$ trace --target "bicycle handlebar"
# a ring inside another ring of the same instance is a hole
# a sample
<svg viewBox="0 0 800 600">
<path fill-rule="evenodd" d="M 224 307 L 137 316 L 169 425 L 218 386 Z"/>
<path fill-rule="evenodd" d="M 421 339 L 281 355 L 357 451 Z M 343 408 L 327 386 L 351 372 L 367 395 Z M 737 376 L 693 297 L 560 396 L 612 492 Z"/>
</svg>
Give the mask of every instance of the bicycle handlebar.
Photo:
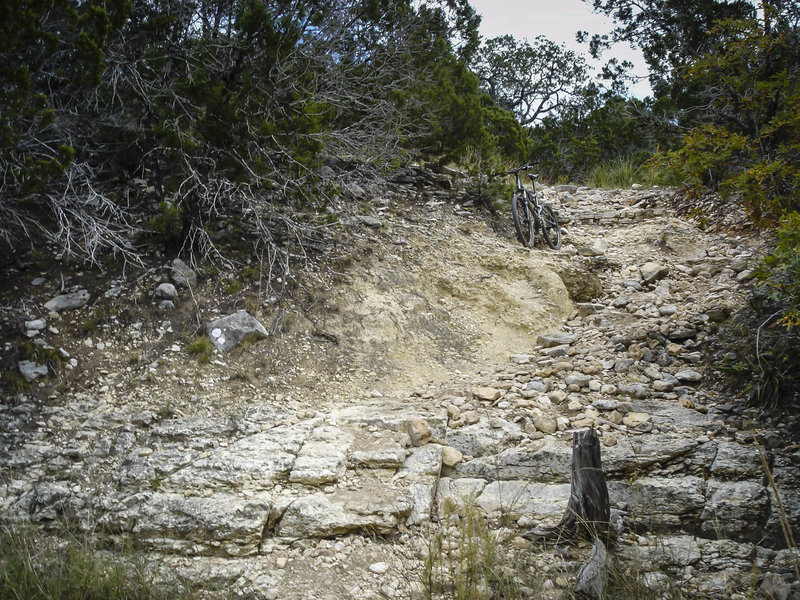
<svg viewBox="0 0 800 600">
<path fill-rule="evenodd" d="M 528 170 L 534 167 L 537 163 L 528 163 L 530 164 L 525 164 L 515 169 L 510 170 L 506 171 L 506 174 L 516 174 L 521 171 Z"/>
</svg>

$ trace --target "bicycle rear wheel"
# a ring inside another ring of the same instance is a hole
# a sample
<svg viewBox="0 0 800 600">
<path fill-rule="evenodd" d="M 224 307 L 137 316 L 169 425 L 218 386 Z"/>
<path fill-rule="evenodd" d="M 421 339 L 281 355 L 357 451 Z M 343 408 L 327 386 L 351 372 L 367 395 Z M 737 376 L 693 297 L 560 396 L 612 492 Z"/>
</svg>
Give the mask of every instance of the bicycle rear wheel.
<svg viewBox="0 0 800 600">
<path fill-rule="evenodd" d="M 512 216 L 518 239 L 526 247 L 532 248 L 535 240 L 534 231 L 534 224 L 524 195 L 517 193 L 512 200 Z"/>
<path fill-rule="evenodd" d="M 552 208 L 548 205 L 544 205 L 541 212 L 542 222 L 541 224 L 543 236 L 546 242 L 551 249 L 558 250 L 561 246 L 561 238 L 560 229 L 556 215 Z"/>
</svg>

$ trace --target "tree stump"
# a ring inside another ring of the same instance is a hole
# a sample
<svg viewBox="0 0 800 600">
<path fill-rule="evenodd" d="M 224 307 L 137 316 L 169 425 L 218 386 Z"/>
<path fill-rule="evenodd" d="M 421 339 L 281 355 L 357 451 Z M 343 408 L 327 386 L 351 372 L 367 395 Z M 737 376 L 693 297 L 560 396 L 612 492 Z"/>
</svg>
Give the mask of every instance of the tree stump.
<svg viewBox="0 0 800 600">
<path fill-rule="evenodd" d="M 590 428 L 574 432 L 573 438 L 572 476 L 569 502 L 566 511 L 558 525 L 548 528 L 534 528 L 522 535 L 528 539 L 543 538 L 569 539 L 581 534 L 590 539 L 596 538 L 606 542 L 609 531 L 610 510 L 608 490 L 601 464 L 600 443 L 594 428 Z"/>
</svg>

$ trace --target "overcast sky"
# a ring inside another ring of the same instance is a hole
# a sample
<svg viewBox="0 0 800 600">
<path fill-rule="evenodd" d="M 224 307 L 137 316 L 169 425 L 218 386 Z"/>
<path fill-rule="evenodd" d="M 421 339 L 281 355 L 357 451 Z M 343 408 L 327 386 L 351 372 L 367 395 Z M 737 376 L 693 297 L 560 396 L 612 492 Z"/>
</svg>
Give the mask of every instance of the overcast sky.
<svg viewBox="0 0 800 600">
<path fill-rule="evenodd" d="M 515 38 L 532 40 L 539 35 L 543 35 L 553 41 L 564 45 L 568 48 L 586 55 L 587 61 L 596 66 L 588 57 L 588 43 L 578 44 L 575 39 L 576 32 L 580 30 L 589 31 L 590 35 L 596 33 L 608 33 L 613 27 L 613 21 L 603 15 L 599 15 L 592 12 L 590 3 L 585 3 L 580 0 L 468 0 L 477 13 L 482 14 L 481 33 L 484 38 L 490 38 L 511 33 Z M 604 57 L 631 61 L 636 67 L 635 72 L 640 75 L 647 75 L 647 70 L 641 54 L 625 45 L 621 45 L 607 52 Z M 640 98 L 650 94 L 649 84 L 645 81 L 632 88 L 632 93 Z"/>
</svg>

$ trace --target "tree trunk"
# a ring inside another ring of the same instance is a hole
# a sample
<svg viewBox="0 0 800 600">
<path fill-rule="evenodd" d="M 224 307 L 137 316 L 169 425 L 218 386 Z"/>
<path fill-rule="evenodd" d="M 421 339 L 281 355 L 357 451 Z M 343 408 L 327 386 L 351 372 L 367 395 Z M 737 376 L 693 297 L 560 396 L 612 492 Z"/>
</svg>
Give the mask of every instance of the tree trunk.
<svg viewBox="0 0 800 600">
<path fill-rule="evenodd" d="M 594 428 L 590 428 L 574 432 L 571 489 L 567 508 L 559 524 L 551 528 L 534 528 L 524 534 L 525 538 L 551 538 L 568 539 L 580 534 L 592 539 L 597 538 L 605 542 L 609 531 L 610 509 L 608 492 L 604 473 L 601 466 L 600 443 Z"/>
</svg>

